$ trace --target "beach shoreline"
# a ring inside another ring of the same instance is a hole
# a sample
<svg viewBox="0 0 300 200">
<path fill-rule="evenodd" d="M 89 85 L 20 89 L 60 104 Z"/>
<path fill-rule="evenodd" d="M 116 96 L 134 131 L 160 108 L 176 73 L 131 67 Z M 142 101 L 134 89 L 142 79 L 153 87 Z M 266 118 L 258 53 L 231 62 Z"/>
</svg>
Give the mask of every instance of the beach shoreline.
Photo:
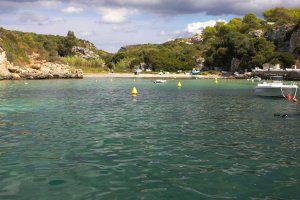
<svg viewBox="0 0 300 200">
<path fill-rule="evenodd" d="M 148 73 L 146 74 L 140 74 L 136 75 L 132 73 L 85 73 L 84 76 L 84 78 L 149 78 L 168 79 L 177 79 L 175 78 L 184 79 L 196 78 L 203 79 L 207 79 L 222 78 L 218 75 L 200 75 L 182 74 L 171 73 L 169 74 L 161 74 L 163 75 L 157 74 Z"/>
</svg>

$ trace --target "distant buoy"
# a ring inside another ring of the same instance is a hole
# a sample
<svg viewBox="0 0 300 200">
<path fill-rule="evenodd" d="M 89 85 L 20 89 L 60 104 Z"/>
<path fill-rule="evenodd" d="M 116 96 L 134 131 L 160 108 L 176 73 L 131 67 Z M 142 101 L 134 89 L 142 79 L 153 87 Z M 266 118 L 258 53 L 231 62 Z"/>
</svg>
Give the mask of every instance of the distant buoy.
<svg viewBox="0 0 300 200">
<path fill-rule="evenodd" d="M 135 82 L 137 80 L 134 79 L 133 81 Z"/>
<path fill-rule="evenodd" d="M 28 83 L 26 82 L 23 84 L 28 85 Z"/>
<path fill-rule="evenodd" d="M 218 78 L 215 78 L 215 82 L 214 80 L 215 84 L 218 84 Z"/>
<path fill-rule="evenodd" d="M 177 87 L 180 88 L 182 86 L 180 81 L 179 83 L 178 81 Z"/>
<path fill-rule="evenodd" d="M 133 87 L 132 90 L 132 96 L 137 96 L 138 93 L 136 87 Z"/>
<path fill-rule="evenodd" d="M 111 77 L 110 81 L 112 82 L 113 80 Z"/>
<path fill-rule="evenodd" d="M 98 82 L 98 80 L 95 81 Z"/>
<path fill-rule="evenodd" d="M 292 98 L 291 94 L 288 94 L 286 98 L 288 99 L 286 100 L 291 100 Z"/>
<path fill-rule="evenodd" d="M 292 102 L 293 100 L 293 103 L 297 103 L 298 101 L 298 99 L 297 98 L 293 98 Z"/>
</svg>

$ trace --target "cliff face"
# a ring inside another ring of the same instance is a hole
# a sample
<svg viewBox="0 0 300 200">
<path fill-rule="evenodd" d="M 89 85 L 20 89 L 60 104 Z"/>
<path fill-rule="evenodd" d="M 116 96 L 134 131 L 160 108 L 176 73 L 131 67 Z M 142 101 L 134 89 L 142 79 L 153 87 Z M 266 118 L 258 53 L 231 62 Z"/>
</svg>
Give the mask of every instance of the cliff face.
<svg viewBox="0 0 300 200">
<path fill-rule="evenodd" d="M 13 66 L 11 64 L 11 63 L 7 61 L 6 54 L 0 46 L 0 80 L 3 79 L 8 79 L 12 76 L 11 75 L 8 69 Z"/>
<path fill-rule="evenodd" d="M 293 32 L 289 41 L 289 52 L 293 53 L 299 60 L 300 58 L 300 29 L 299 29 L 294 32 Z"/>
<path fill-rule="evenodd" d="M 265 37 L 269 40 L 274 41 L 277 47 L 277 50 L 281 52 L 289 52 L 291 53 L 299 59 L 300 57 L 300 29 L 293 25 L 286 25 L 282 26 L 269 29 L 266 33 Z"/>
</svg>

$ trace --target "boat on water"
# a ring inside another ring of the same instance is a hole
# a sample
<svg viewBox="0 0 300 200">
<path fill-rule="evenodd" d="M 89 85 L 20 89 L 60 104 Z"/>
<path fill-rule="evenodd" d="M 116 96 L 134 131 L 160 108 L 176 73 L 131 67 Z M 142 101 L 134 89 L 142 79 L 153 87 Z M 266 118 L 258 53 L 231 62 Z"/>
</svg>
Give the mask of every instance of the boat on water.
<svg viewBox="0 0 300 200">
<path fill-rule="evenodd" d="M 155 80 L 154 83 L 165 83 L 166 81 L 167 80 L 157 79 L 159 80 Z"/>
<path fill-rule="evenodd" d="M 284 84 L 283 81 L 283 76 L 271 76 L 271 82 L 266 82 L 260 83 L 255 87 L 254 94 L 259 96 L 274 97 L 279 97 L 286 98 L 289 96 L 293 97 L 293 99 L 295 98 L 297 93 L 298 87 L 296 84 Z"/>
<path fill-rule="evenodd" d="M 258 82 L 262 80 L 259 76 L 252 76 L 251 78 L 247 79 L 247 81 Z"/>
<path fill-rule="evenodd" d="M 191 75 L 198 75 L 200 72 L 201 71 L 194 68 L 193 69 L 191 73 Z"/>
</svg>

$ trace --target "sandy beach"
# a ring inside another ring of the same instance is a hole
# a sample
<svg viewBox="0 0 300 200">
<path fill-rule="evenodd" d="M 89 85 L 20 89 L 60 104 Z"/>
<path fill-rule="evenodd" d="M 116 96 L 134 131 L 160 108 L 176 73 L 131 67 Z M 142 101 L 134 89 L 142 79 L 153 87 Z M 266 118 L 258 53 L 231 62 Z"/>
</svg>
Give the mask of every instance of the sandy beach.
<svg viewBox="0 0 300 200">
<path fill-rule="evenodd" d="M 94 77 L 97 78 L 101 78 L 101 77 L 105 78 L 109 77 L 114 78 L 149 78 L 168 79 L 172 79 L 176 78 L 183 79 L 188 79 L 192 78 L 192 75 L 190 74 L 178 74 L 174 73 L 159 75 L 161 74 L 152 74 L 146 73 L 148 74 L 142 74 L 136 75 L 132 73 L 86 73 L 85 75 L 84 73 L 84 78 Z M 220 76 L 216 75 L 193 75 L 193 78 L 208 79 L 220 78 Z"/>
</svg>

